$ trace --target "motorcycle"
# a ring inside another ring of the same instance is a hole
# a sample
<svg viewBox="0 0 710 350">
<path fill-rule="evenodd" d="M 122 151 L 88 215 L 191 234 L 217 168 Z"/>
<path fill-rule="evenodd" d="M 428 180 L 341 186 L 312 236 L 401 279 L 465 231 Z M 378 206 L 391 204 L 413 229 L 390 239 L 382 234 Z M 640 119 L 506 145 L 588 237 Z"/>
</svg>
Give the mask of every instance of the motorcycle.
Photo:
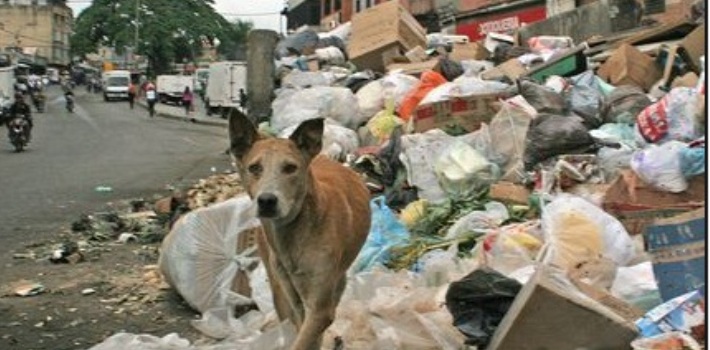
<svg viewBox="0 0 710 350">
<path fill-rule="evenodd" d="M 73 113 L 74 109 L 74 96 L 70 94 L 66 95 L 65 94 L 66 102 L 66 109 L 71 113 Z"/>
<path fill-rule="evenodd" d="M 28 120 L 24 117 L 20 116 L 14 118 L 8 122 L 8 135 L 11 143 L 15 148 L 15 152 L 22 152 L 27 145 L 29 141 L 30 132 Z"/>
</svg>

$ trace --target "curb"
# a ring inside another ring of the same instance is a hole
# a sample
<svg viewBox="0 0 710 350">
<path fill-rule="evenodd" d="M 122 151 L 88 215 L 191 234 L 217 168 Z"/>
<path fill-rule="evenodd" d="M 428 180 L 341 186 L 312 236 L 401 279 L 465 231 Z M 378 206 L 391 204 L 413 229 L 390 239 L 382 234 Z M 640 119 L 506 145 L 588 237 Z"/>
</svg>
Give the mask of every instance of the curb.
<svg viewBox="0 0 710 350">
<path fill-rule="evenodd" d="M 157 110 L 155 116 L 162 117 L 168 119 L 178 120 L 186 122 L 211 126 L 227 128 L 228 124 L 227 121 L 221 119 L 211 120 L 203 118 L 189 118 L 184 116 L 180 116 L 164 112 L 158 112 Z M 147 103 L 143 102 L 136 101 L 136 104 L 142 106 L 146 111 L 148 108 Z"/>
</svg>

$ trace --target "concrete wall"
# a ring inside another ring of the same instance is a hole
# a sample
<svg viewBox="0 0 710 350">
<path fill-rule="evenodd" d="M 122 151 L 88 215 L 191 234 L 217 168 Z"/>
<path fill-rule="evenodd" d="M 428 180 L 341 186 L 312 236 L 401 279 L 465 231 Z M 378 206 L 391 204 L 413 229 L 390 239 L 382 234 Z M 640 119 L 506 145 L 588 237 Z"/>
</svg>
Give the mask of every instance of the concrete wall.
<svg viewBox="0 0 710 350">
<path fill-rule="evenodd" d="M 47 58 L 50 64 L 64 65 L 70 63 L 69 44 L 69 37 L 71 33 L 73 20 L 71 8 L 63 6 L 34 6 L 1 4 L 0 9 L 0 48 L 19 47 L 27 51 L 34 51 L 36 55 Z"/>
<path fill-rule="evenodd" d="M 574 10 L 550 17 L 546 20 L 530 24 L 518 30 L 521 43 L 525 43 L 529 38 L 540 35 L 552 35 L 571 36 L 576 44 L 596 35 L 604 36 L 619 31 L 627 30 L 637 26 L 640 19 L 640 9 L 634 0 L 600 0 L 593 3 L 579 7 Z"/>
</svg>

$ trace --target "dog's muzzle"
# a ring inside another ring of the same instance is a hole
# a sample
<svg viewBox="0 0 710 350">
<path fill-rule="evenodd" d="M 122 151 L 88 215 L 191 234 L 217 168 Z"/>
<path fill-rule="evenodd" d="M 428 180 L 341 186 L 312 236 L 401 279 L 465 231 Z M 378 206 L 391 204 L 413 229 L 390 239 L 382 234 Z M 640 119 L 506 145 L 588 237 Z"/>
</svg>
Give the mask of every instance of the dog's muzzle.
<svg viewBox="0 0 710 350">
<path fill-rule="evenodd" d="M 274 194 L 268 193 L 264 193 L 259 195 L 257 199 L 258 211 L 258 216 L 266 218 L 272 218 L 276 216 L 278 211 L 278 198 Z"/>
</svg>

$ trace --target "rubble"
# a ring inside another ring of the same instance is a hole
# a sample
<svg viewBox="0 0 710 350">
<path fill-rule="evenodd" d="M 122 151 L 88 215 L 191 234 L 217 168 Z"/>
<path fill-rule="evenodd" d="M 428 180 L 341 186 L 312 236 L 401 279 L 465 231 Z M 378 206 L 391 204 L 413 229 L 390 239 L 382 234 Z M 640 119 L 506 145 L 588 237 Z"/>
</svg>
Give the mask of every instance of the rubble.
<svg viewBox="0 0 710 350">
<path fill-rule="evenodd" d="M 441 33 L 428 33 L 394 0 L 357 13 L 351 22 L 326 34 L 307 27 L 285 38 L 277 49 L 277 67 L 283 74 L 272 105 L 274 114 L 261 131 L 283 137 L 305 119 L 326 118 L 323 154 L 343 162 L 362 175 L 372 193 L 373 223 L 369 238 L 349 273 L 348 287 L 325 340 L 328 346 L 391 348 L 460 348 L 466 341 L 490 348 L 517 349 L 531 345 L 550 348 L 645 348 L 649 342 L 686 341 L 701 326 L 669 327 L 648 311 L 662 303 L 672 301 L 688 292 L 696 305 L 706 297 L 694 291 L 704 286 L 705 226 L 705 138 L 704 24 L 685 22 L 617 30 L 630 24 L 604 20 L 603 36 L 585 37 L 588 27 L 553 30 L 557 17 L 508 35 L 490 32 L 484 41 L 456 44 Z M 264 270 L 254 253 L 254 232 L 246 198 L 237 174 L 216 174 L 129 217 L 82 217 L 72 228 L 91 241 L 114 241 L 121 236 L 145 239 L 129 222 L 171 216 L 172 233 L 162 240 L 160 271 L 145 273 L 151 285 L 175 288 L 202 317 L 192 325 L 221 345 L 234 348 L 285 341 L 293 335 L 291 326 L 275 322 Z M 474 299 L 500 302 L 494 313 L 475 303 L 465 303 L 461 279 L 490 272 L 504 277 L 513 286 L 499 299 L 494 288 L 476 291 Z M 196 348 L 176 336 L 145 339 L 146 343 L 176 344 L 182 348 Z M 224 305 L 248 305 L 255 310 L 240 316 Z M 118 334 L 106 341 L 115 344 L 131 335 Z M 593 5 L 594 9 L 608 9 L 608 1 Z"/>
</svg>

